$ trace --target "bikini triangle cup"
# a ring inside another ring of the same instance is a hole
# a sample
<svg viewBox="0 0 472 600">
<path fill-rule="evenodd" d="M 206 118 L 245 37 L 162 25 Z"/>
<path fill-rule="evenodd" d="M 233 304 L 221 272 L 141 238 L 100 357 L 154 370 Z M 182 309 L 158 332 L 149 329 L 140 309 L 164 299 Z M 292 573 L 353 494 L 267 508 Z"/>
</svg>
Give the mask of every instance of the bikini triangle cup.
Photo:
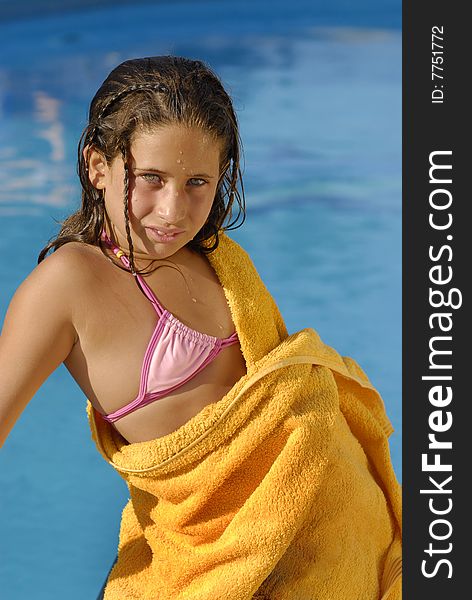
<svg viewBox="0 0 472 600">
<path fill-rule="evenodd" d="M 102 418 L 110 422 L 114 422 L 126 415 L 144 406 L 165 396 L 190 380 L 206 367 L 219 353 L 224 347 L 240 342 L 236 332 L 226 338 L 218 338 L 195 330 L 188 327 L 162 306 L 142 276 L 138 274 L 136 276 L 144 292 L 153 305 L 159 318 L 144 355 L 140 381 L 139 393 L 135 399 L 123 407 L 107 415 L 101 414 Z M 113 243 L 103 229 L 101 238 L 129 270 L 130 262 L 125 253 Z"/>
</svg>

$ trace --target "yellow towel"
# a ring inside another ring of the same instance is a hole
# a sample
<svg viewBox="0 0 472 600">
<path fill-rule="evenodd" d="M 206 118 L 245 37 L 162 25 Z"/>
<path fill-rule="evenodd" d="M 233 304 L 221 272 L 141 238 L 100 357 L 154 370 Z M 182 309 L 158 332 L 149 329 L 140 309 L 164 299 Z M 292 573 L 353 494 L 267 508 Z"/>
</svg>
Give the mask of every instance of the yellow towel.
<svg viewBox="0 0 472 600">
<path fill-rule="evenodd" d="M 220 401 L 207 406 L 177 431 L 155 440 L 130 444 L 86 402 L 92 435 L 100 452 L 127 482 L 131 498 L 123 510 L 117 561 L 110 574 L 104 600 L 378 600 L 401 599 L 401 491 L 392 468 L 387 439 L 392 430 L 381 399 L 358 364 L 323 343 L 312 328 L 288 335 L 279 311 L 245 251 L 227 236 L 222 234 L 220 246 L 208 257 L 224 288 L 249 370 Z"/>
</svg>

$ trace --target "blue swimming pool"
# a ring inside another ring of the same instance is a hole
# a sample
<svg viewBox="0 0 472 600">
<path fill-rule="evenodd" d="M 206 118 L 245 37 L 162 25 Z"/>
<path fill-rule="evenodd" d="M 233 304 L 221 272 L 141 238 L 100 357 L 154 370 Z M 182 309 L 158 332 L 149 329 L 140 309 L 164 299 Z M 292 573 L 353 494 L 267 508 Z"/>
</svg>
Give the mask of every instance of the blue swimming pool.
<svg viewBox="0 0 472 600">
<path fill-rule="evenodd" d="M 401 479 L 401 62 L 400 1 L 363 1 L 353 4 L 343 0 L 288 3 L 283 0 L 125 3 L 58 12 L 55 2 L 44 2 L 44 13 L 27 18 L 28 1 L 19 8 L 2 0 L 0 8 L 8 6 L 0 18 L 1 51 L 0 60 L 0 213 L 3 234 L 0 238 L 0 322 L 15 288 L 34 267 L 38 253 L 63 218 L 77 205 L 79 195 L 75 172 L 76 143 L 84 125 L 89 100 L 112 66 L 130 57 L 161 54 L 177 54 L 206 60 L 219 74 L 232 95 L 239 116 L 244 147 L 244 177 L 248 214 L 245 225 L 230 234 L 249 251 L 264 281 L 278 303 L 290 332 L 313 326 L 325 342 L 358 361 L 382 395 L 395 430 L 390 442 L 395 470 Z M 85 413 L 85 399 L 65 369 L 60 367 L 32 400 L 0 453 L 0 593 L 3 600 L 94 599 L 116 553 L 118 527 L 128 491 L 120 478 L 101 458 L 91 440 Z"/>
</svg>

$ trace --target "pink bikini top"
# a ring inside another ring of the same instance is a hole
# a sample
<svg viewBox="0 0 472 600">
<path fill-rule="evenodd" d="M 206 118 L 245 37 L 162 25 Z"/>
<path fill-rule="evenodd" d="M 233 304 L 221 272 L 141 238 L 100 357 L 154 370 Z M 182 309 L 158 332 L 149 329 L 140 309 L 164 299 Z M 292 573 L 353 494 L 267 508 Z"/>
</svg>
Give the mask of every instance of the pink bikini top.
<svg viewBox="0 0 472 600">
<path fill-rule="evenodd" d="M 196 331 L 186 326 L 161 305 L 141 275 L 137 274 L 137 278 L 144 292 L 152 304 L 158 316 L 158 320 L 146 350 L 141 371 L 140 386 L 138 395 L 133 401 L 114 412 L 102 417 L 109 422 L 114 422 L 126 415 L 150 403 L 163 397 L 181 386 L 194 377 L 212 361 L 224 347 L 237 343 L 239 340 L 236 332 L 227 338 L 219 338 Z M 110 239 L 104 230 L 101 237 L 129 270 L 130 266 L 128 258 Z"/>
</svg>

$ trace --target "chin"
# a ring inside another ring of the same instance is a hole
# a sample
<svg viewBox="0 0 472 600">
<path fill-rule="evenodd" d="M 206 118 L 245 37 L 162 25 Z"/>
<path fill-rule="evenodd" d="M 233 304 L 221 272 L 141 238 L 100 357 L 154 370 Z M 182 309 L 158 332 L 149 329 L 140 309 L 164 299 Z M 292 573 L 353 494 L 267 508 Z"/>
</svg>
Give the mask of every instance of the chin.
<svg viewBox="0 0 472 600">
<path fill-rule="evenodd" d="M 184 241 L 183 244 L 180 240 L 179 243 L 171 242 L 152 242 L 152 249 L 149 253 L 150 257 L 158 259 L 162 259 L 167 258 L 174 255 L 180 251 L 185 249 L 192 238 Z"/>
</svg>

